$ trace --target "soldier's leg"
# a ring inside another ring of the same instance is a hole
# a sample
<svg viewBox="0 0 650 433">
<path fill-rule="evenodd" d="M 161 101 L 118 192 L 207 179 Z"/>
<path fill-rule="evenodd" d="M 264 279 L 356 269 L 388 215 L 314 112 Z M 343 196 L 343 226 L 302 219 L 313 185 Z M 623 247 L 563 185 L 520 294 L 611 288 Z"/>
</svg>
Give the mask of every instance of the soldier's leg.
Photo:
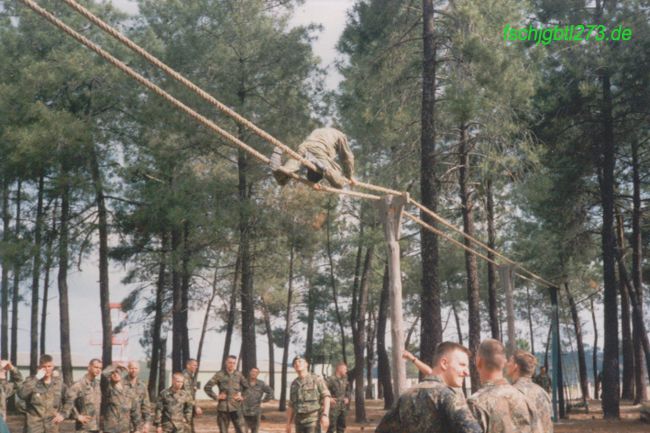
<svg viewBox="0 0 650 433">
<path fill-rule="evenodd" d="M 246 433 L 257 433 L 259 426 L 259 417 L 257 416 L 244 416 L 245 425 L 245 429 Z"/>
<path fill-rule="evenodd" d="M 338 188 L 342 188 L 348 183 L 348 179 L 344 177 L 341 173 L 332 169 L 328 169 L 323 172 L 324 176 L 333 187 Z"/>
<path fill-rule="evenodd" d="M 230 421 L 229 412 L 223 411 L 218 411 L 217 415 L 217 419 L 219 430 L 220 433 L 228 433 L 228 429 Z"/>
<path fill-rule="evenodd" d="M 318 433 L 320 432 L 320 428 L 318 427 L 318 423 L 312 423 L 310 424 L 296 424 L 295 427 L 296 433 Z"/>
<path fill-rule="evenodd" d="M 327 433 L 334 433 L 336 429 L 337 420 L 338 416 L 338 413 L 336 409 L 332 408 L 330 411 L 329 416 L 330 423 L 328 428 Z"/>
<path fill-rule="evenodd" d="M 238 411 L 234 412 L 229 412 L 230 418 L 234 426 L 236 433 L 244 433 L 243 424 L 244 426 L 243 415 Z"/>
<path fill-rule="evenodd" d="M 344 433 L 346 428 L 346 411 L 342 410 L 339 414 L 337 418 L 337 422 L 336 429 L 337 433 Z"/>
</svg>

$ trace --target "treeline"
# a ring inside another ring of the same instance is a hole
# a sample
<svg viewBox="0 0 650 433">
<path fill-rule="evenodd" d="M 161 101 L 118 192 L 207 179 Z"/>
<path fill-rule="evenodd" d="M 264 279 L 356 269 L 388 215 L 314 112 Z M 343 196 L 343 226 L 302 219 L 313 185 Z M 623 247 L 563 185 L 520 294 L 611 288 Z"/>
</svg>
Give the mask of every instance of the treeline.
<svg viewBox="0 0 650 433">
<path fill-rule="evenodd" d="M 643 253 L 650 239 L 642 214 L 648 195 L 650 68 L 650 11 L 643 1 L 549 2 L 455 0 L 447 3 L 384 0 L 358 1 L 352 8 L 338 46 L 343 81 L 335 94 L 323 90 L 324 73 L 310 46 L 318 29 L 287 24 L 298 1 L 141 1 L 138 16 L 124 16 L 108 5 L 85 2 L 93 11 L 218 99 L 294 148 L 313 127 L 330 119 L 352 139 L 359 178 L 408 192 L 465 231 L 557 284 L 562 293 L 562 321 L 570 326 L 563 343 L 577 350 L 584 399 L 588 398 L 586 358 L 582 336 L 585 319 L 604 349 L 602 372 L 605 415 L 617 418 L 619 397 L 644 399 L 650 350 L 644 314 Z M 68 287 L 68 270 L 76 263 L 98 256 L 104 364 L 111 363 L 111 334 L 119 324 L 111 323 L 109 263 L 125 263 L 134 291 L 122 302 L 131 322 L 143 323 L 147 334 L 141 339 L 151 363 L 150 392 L 155 395 L 161 363 L 170 353 L 175 372 L 188 358 L 217 357 L 240 352 L 244 372 L 257 364 L 258 346 L 267 345 L 272 373 L 275 347 L 283 348 L 282 409 L 286 400 L 286 372 L 290 352 L 304 352 L 311 364 L 349 361 L 356 388 L 357 419 L 364 420 L 363 399 L 375 364 L 379 369 L 381 398 L 392 401 L 387 351 L 388 276 L 380 223 L 373 204 L 318 193 L 297 185 L 279 189 L 265 168 L 140 87 L 16 2 L 0 2 L 0 125 L 2 358 L 28 348 L 17 336 L 19 302 L 30 304 L 30 368 L 35 372 L 37 355 L 45 350 L 48 299 L 58 292 L 63 376 L 68 383 L 72 375 L 68 299 L 80 288 Z M 430 363 L 436 343 L 453 337 L 475 349 L 482 337 L 505 338 L 505 302 L 496 265 L 406 221 L 402 231 L 404 302 L 408 346 Z M 41 1 L 44 6 L 243 141 L 270 155 L 272 147 L 127 51 L 58 2 Z M 560 24 L 624 25 L 634 30 L 630 42 L 504 42 L 504 25 L 527 27 L 531 24 L 544 27 Z M 550 317 L 547 289 L 517 278 L 514 299 L 519 322 L 529 325 L 517 334 L 539 353 L 545 348 Z M 225 343 L 218 353 L 204 353 L 205 334 L 224 331 Z M 189 314 L 202 316 L 200 333 L 188 330 Z M 234 333 L 241 334 L 242 348 L 232 346 Z M 622 390 L 619 378 L 619 350 L 623 357 Z M 421 216 L 429 225 L 444 228 L 427 215 Z M 480 251 L 492 261 L 501 262 L 493 253 Z M 476 368 L 472 366 L 472 386 L 477 387 Z M 602 303 L 605 317 L 595 317 Z"/>
</svg>

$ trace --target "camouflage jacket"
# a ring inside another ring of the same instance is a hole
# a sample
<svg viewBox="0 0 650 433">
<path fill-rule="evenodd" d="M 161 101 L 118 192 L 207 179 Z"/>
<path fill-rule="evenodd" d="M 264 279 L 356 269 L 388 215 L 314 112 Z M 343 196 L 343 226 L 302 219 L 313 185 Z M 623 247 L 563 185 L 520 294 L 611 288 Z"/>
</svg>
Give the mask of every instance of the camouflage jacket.
<svg viewBox="0 0 650 433">
<path fill-rule="evenodd" d="M 299 425 L 316 423 L 318 421 L 319 413 L 325 397 L 330 397 L 330 393 L 325 382 L 322 378 L 308 372 L 304 378 L 297 377 L 291 384 L 290 389 L 289 407 L 293 410 L 295 418 L 295 423 Z"/>
<path fill-rule="evenodd" d="M 326 381 L 328 388 L 332 398 L 336 399 L 335 405 L 331 405 L 331 410 L 345 410 L 347 407 L 344 401 L 345 398 L 347 398 L 349 402 L 351 395 L 351 391 L 349 383 L 346 377 L 339 377 L 334 375 L 327 378 Z"/>
<path fill-rule="evenodd" d="M 354 175 L 354 156 L 351 150 L 346 136 L 340 131 L 334 128 L 320 128 L 312 131 L 310 135 L 301 143 L 297 152 L 304 156 L 308 151 L 312 156 L 325 165 L 327 169 L 330 169 L 343 174 L 349 179 Z M 343 166 L 343 169 L 335 162 L 337 156 Z"/>
<path fill-rule="evenodd" d="M 22 384 L 23 380 L 22 374 L 20 372 L 15 366 L 7 373 L 11 373 L 11 380 L 4 379 L 0 379 L 0 418 L 6 419 L 6 403 L 7 399 L 13 395 Z"/>
<path fill-rule="evenodd" d="M 532 429 L 533 433 L 553 433 L 552 412 L 552 408 L 550 396 L 542 387 L 532 382 L 531 378 L 521 376 L 513 386 L 526 397 L 530 406 L 533 410 L 533 427 Z"/>
<path fill-rule="evenodd" d="M 223 370 L 216 373 L 205 385 L 204 390 L 209 397 L 218 401 L 217 411 L 229 412 L 240 411 L 242 403 L 234 398 L 239 393 L 243 393 L 248 386 L 248 382 L 238 370 L 231 373 Z M 218 387 L 219 393 L 223 392 L 227 395 L 225 400 L 218 400 L 218 394 L 211 389 L 216 385 Z"/>
<path fill-rule="evenodd" d="M 63 412 L 63 400 L 65 393 L 65 386 L 60 377 L 52 377 L 50 383 L 46 384 L 43 380 L 32 376 L 26 380 L 18 392 L 18 396 L 25 402 L 25 408 L 26 424 L 25 433 L 40 432 L 59 431 L 51 420 L 58 414 L 65 416 Z"/>
<path fill-rule="evenodd" d="M 101 388 L 99 380 L 92 379 L 86 374 L 84 377 L 71 386 L 67 391 L 63 411 L 66 416 L 70 416 L 77 421 L 80 416 L 88 416 L 91 418 L 85 425 L 78 421 L 75 425 L 77 431 L 98 431 L 100 422 L 101 400 Z"/>
<path fill-rule="evenodd" d="M 258 416 L 261 412 L 261 403 L 271 400 L 273 396 L 273 389 L 271 388 L 262 381 L 258 379 L 254 384 L 248 382 L 248 387 L 243 394 L 244 400 L 242 406 L 244 416 Z"/>
<path fill-rule="evenodd" d="M 196 377 L 191 373 L 185 369 L 182 373 L 184 377 L 184 382 L 183 389 L 191 395 L 193 399 L 195 398 L 197 389 L 198 389 L 197 384 Z"/>
<path fill-rule="evenodd" d="M 168 388 L 159 395 L 155 411 L 154 424 L 155 427 L 161 427 L 166 431 L 184 431 L 188 423 L 192 416 L 193 404 L 192 396 L 188 392 L 183 389 L 174 392 L 173 388 Z"/>
<path fill-rule="evenodd" d="M 532 433 L 532 409 L 524 396 L 504 379 L 486 383 L 468 399 L 469 407 L 481 425 L 484 433 Z"/>
<path fill-rule="evenodd" d="M 552 383 L 550 377 L 546 374 L 543 375 L 539 374 L 540 375 L 536 375 L 533 379 L 533 382 L 543 388 L 547 393 L 551 393 Z"/>
<path fill-rule="evenodd" d="M 103 402 L 105 410 L 103 418 L 103 424 L 102 429 L 104 433 L 120 433 L 129 432 L 132 425 L 140 425 L 140 418 L 137 398 L 132 392 L 130 388 L 125 385 L 125 379 L 117 383 L 111 382 L 110 376 L 116 368 L 113 366 L 108 366 L 101 374 L 110 380 L 103 396 Z"/>
<path fill-rule="evenodd" d="M 437 376 L 428 376 L 419 384 L 405 391 L 399 398 L 395 406 L 387 412 L 380 422 L 376 429 L 376 433 L 482 433 L 480 426 L 470 411 L 462 392 L 448 386 Z"/>
<path fill-rule="evenodd" d="M 137 380 L 134 382 L 128 379 L 122 383 L 128 389 L 135 398 L 140 422 L 143 425 L 151 421 L 152 415 L 152 410 L 148 392 L 145 386 L 141 381 Z M 131 431 L 135 431 L 140 426 L 132 422 Z"/>
</svg>

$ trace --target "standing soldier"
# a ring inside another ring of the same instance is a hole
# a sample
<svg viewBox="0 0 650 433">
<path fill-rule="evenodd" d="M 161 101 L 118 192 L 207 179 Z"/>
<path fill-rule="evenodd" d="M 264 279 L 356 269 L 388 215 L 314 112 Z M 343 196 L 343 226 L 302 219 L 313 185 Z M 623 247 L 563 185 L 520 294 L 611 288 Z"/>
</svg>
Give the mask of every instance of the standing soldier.
<svg viewBox="0 0 650 433">
<path fill-rule="evenodd" d="M 6 420 L 6 400 L 11 397 L 22 384 L 23 380 L 22 374 L 20 372 L 17 368 L 13 366 L 11 362 L 7 360 L 0 360 L 0 419 Z M 11 374 L 11 382 L 6 378 L 9 373 Z"/>
<path fill-rule="evenodd" d="M 469 350 L 460 344 L 453 342 L 442 342 L 436 348 L 433 360 L 434 369 L 427 367 L 427 374 L 421 383 L 405 391 L 399 398 L 394 407 L 385 414 L 376 429 L 376 433 L 482 433 L 481 428 L 471 412 L 460 389 L 464 378 L 469 376 Z M 424 364 L 408 352 L 402 356 L 410 360 L 420 368 Z"/>
<path fill-rule="evenodd" d="M 552 382 L 547 373 L 546 367 L 542 366 L 538 375 L 533 378 L 533 382 L 543 388 L 547 393 L 551 393 Z"/>
<path fill-rule="evenodd" d="M 330 404 L 330 424 L 327 433 L 332 433 L 336 430 L 337 433 L 344 433 L 346 426 L 346 417 L 349 406 L 351 391 L 347 376 L 347 366 L 344 362 L 340 362 L 336 367 L 335 374 L 327 378 L 326 382 L 331 395 Z"/>
<path fill-rule="evenodd" d="M 156 429 L 156 433 L 189 433 L 189 423 L 194 405 L 192 397 L 184 388 L 184 375 L 178 372 L 173 374 L 171 387 L 165 390 L 159 395 L 156 407 L 154 422 Z"/>
<path fill-rule="evenodd" d="M 82 378 L 69 388 L 66 394 L 66 399 L 63 411 L 66 414 L 71 414 L 72 418 L 76 420 L 75 427 L 77 432 L 98 432 L 100 428 L 101 396 L 101 387 L 98 379 L 102 371 L 102 361 L 98 359 L 92 359 L 88 365 L 88 371 Z"/>
<path fill-rule="evenodd" d="M 500 341 L 492 339 L 486 339 L 479 346 L 476 361 L 482 387 L 468 399 L 469 407 L 481 425 L 484 433 L 532 433 L 532 414 L 533 410 L 524 396 L 511 385 L 507 381 L 503 376 L 503 369 L 506 363 L 505 348 Z"/>
<path fill-rule="evenodd" d="M 257 367 L 253 367 L 249 373 L 248 387 L 243 394 L 244 401 L 242 406 L 246 427 L 246 433 L 258 433 L 261 416 L 261 403 L 271 400 L 273 396 L 273 389 L 260 380 L 258 380 L 259 370 Z"/>
<path fill-rule="evenodd" d="M 194 425 L 193 421 L 194 416 L 202 416 L 202 409 L 198 405 L 196 401 L 196 392 L 198 388 L 198 383 L 196 379 L 196 373 L 198 370 L 198 361 L 195 359 L 189 359 L 186 363 L 186 367 L 181 374 L 184 376 L 184 390 L 190 394 L 192 398 L 194 406 L 193 407 L 193 411 L 189 421 L 191 426 L 192 432 L 194 432 Z"/>
<path fill-rule="evenodd" d="M 298 147 L 297 153 L 314 164 L 319 171 L 317 172 L 307 169 L 307 179 L 316 184 L 325 177 L 333 187 L 340 188 L 349 183 L 354 184 L 353 174 L 354 170 L 354 156 L 351 151 L 347 138 L 342 132 L 334 128 L 320 128 L 314 130 Z M 301 168 L 301 163 L 291 157 L 285 164 L 281 165 L 282 150 L 276 148 L 271 158 L 271 168 L 276 181 L 283 186 L 291 179 L 288 174 L 298 172 Z M 343 166 L 343 169 L 335 160 L 337 156 Z M 318 189 L 318 185 L 314 186 Z"/>
<path fill-rule="evenodd" d="M 513 382 L 513 386 L 527 398 L 530 406 L 533 410 L 533 433 L 553 433 L 553 424 L 551 418 L 552 411 L 551 400 L 548 393 L 541 387 L 532 381 L 532 376 L 535 371 L 537 360 L 535 356 L 531 353 L 523 350 L 517 350 L 510 359 L 506 366 L 506 370 L 507 374 Z"/>
<path fill-rule="evenodd" d="M 25 402 L 25 433 L 59 433 L 59 425 L 65 418 L 63 411 L 63 399 L 65 392 L 65 387 L 60 377 L 54 375 L 54 365 L 52 356 L 45 354 L 39 358 L 39 369 L 35 376 L 29 377 L 18 392 L 18 396 Z"/>
<path fill-rule="evenodd" d="M 151 404 L 149 398 L 148 392 L 144 384 L 138 379 L 139 369 L 139 363 L 132 361 L 127 365 L 128 375 L 127 379 L 123 385 L 129 390 L 136 401 L 136 405 L 138 410 L 138 417 L 140 420 L 140 426 L 132 421 L 131 429 L 131 433 L 138 431 L 144 433 L 148 433 L 151 420 Z"/>
<path fill-rule="evenodd" d="M 292 364 L 298 376 L 291 384 L 290 391 L 290 396 L 287 413 L 286 433 L 291 433 L 293 423 L 296 428 L 296 433 L 316 433 L 320 424 L 321 431 L 327 431 L 329 425 L 330 393 L 323 379 L 308 372 L 308 362 L 303 358 L 298 356 L 293 359 Z"/>
<path fill-rule="evenodd" d="M 243 422 L 241 412 L 241 405 L 243 400 L 242 393 L 248 387 L 248 383 L 242 374 L 236 370 L 237 357 L 230 354 L 226 360 L 226 369 L 218 372 L 206 383 L 204 390 L 209 397 L 218 401 L 217 409 L 218 413 L 217 418 L 220 433 L 228 433 L 228 428 L 231 421 L 237 433 L 242 433 L 242 426 Z M 215 394 L 212 388 L 216 385 L 219 390 L 219 395 Z"/>
<path fill-rule="evenodd" d="M 112 365 L 103 370 L 102 375 L 108 379 L 108 385 L 105 391 L 103 403 L 105 408 L 105 412 L 103 418 L 103 433 L 130 433 L 132 425 L 140 425 L 139 409 L 136 398 L 128 387 L 123 383 L 122 372 L 127 370 L 124 366 L 118 365 Z"/>
</svg>

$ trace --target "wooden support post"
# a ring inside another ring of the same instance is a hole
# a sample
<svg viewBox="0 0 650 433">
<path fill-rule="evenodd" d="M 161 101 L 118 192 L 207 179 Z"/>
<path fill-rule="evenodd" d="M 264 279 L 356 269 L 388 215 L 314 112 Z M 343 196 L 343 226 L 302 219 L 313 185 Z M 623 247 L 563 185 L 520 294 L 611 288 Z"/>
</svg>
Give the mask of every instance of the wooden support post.
<svg viewBox="0 0 650 433">
<path fill-rule="evenodd" d="M 389 293 L 391 327 L 392 347 L 392 361 L 391 366 L 394 396 L 396 400 L 406 387 L 406 366 L 401 356 L 404 349 L 404 334 L 402 312 L 402 290 L 400 260 L 400 250 L 399 241 L 401 225 L 401 214 L 404 206 L 408 201 L 408 193 L 401 196 L 387 195 L 377 202 L 378 210 L 383 224 L 385 237 L 387 245 L 388 259 Z"/>
<path fill-rule="evenodd" d="M 515 323 L 514 312 L 513 289 L 512 281 L 513 267 L 507 264 L 499 266 L 499 272 L 501 284 L 505 294 L 506 304 L 507 328 L 507 338 L 508 336 L 506 347 L 508 358 L 513 354 L 516 348 Z"/>
</svg>

